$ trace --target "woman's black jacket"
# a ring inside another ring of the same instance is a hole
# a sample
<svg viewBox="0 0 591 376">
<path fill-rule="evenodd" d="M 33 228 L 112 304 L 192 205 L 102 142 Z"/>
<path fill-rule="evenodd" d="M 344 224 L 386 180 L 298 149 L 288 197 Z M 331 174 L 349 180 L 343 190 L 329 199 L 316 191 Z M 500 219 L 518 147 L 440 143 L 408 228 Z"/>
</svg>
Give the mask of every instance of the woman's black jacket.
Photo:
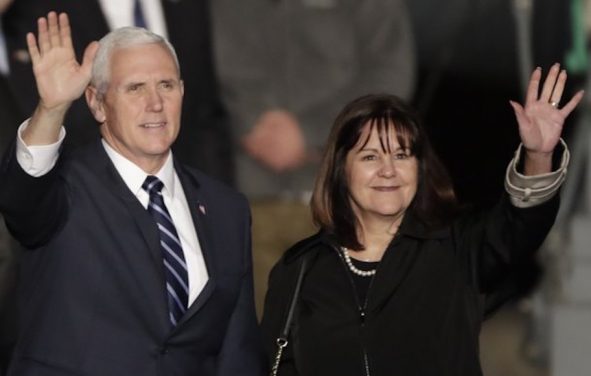
<svg viewBox="0 0 591 376">
<path fill-rule="evenodd" d="M 446 227 L 435 230 L 430 229 L 410 214 L 406 215 L 397 235 L 387 249 L 370 284 L 366 302 L 360 302 L 351 275 L 341 258 L 337 245 L 330 235 L 322 232 L 300 242 L 287 251 L 271 272 L 262 323 L 266 350 L 271 364 L 277 351 L 276 340 L 283 325 L 301 261 L 305 256 L 309 260 L 292 329 L 278 375 L 324 375 L 355 376 L 429 375 L 472 376 L 482 374 L 479 359 L 479 332 L 485 315 L 516 294 L 533 279 L 536 252 L 553 224 L 558 208 L 558 195 L 542 205 L 524 209 L 513 207 L 506 194 L 493 209 L 485 213 L 460 218 Z"/>
</svg>

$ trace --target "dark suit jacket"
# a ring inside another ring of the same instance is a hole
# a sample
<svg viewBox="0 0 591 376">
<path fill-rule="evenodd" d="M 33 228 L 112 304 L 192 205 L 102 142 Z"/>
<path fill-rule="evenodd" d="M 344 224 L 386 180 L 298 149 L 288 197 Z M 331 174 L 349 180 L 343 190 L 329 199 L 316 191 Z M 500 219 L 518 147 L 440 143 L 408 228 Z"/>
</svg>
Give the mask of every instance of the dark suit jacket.
<svg viewBox="0 0 591 376">
<path fill-rule="evenodd" d="M 52 171 L 40 178 L 33 178 L 24 172 L 16 160 L 15 148 L 9 149 L 0 171 L 0 207 L 14 236 L 29 250 L 22 255 L 20 332 L 9 375 L 84 375 L 89 376 L 252 375 L 262 375 L 258 333 L 253 301 L 249 212 L 246 200 L 239 194 L 197 171 L 187 168 L 175 161 L 175 168 L 186 195 L 209 274 L 209 281 L 176 328 L 172 329 L 167 318 L 167 304 L 157 228 L 152 218 L 126 186 L 98 141 L 67 156 L 63 154 Z"/>
<path fill-rule="evenodd" d="M 174 149 L 177 157 L 184 162 L 198 168 L 208 174 L 228 183 L 233 182 L 233 146 L 228 122 L 219 96 L 213 65 L 210 31 L 209 8 L 207 0 L 161 0 L 170 41 L 176 49 L 185 86 L 182 127 Z M 69 13 L 72 28 L 74 47 L 80 60 L 85 47 L 93 40 L 98 40 L 110 31 L 98 0 L 63 0 L 57 1 L 35 0 L 16 0 L 5 15 L 4 27 L 9 53 L 11 72 L 11 85 L 23 113 L 29 114 L 33 112 L 38 100 L 32 69 L 26 46 L 26 33 L 37 30 L 36 21 L 38 17 L 47 15 L 50 10 Z M 73 104 L 66 118 L 68 134 L 66 142 L 84 144 L 95 139 L 99 133 L 96 124 L 83 98 Z"/>
</svg>

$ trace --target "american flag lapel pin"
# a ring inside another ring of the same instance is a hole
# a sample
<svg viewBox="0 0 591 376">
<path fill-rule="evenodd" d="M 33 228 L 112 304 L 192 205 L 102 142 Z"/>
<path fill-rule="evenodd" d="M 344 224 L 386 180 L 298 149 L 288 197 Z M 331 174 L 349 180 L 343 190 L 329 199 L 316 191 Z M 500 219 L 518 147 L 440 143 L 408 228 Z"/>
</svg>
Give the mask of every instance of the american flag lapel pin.
<svg viewBox="0 0 591 376">
<path fill-rule="evenodd" d="M 203 204 L 199 204 L 198 207 L 199 211 L 204 215 L 206 215 L 206 210 L 204 205 Z"/>
</svg>

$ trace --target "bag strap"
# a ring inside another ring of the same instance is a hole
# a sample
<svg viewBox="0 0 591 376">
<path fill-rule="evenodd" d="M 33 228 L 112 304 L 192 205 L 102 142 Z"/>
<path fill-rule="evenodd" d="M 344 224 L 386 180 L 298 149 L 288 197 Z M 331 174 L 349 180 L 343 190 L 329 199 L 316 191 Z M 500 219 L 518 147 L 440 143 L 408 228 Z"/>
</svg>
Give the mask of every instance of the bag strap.
<svg viewBox="0 0 591 376">
<path fill-rule="evenodd" d="M 300 267 L 295 288 L 291 299 L 287 316 L 283 327 L 279 336 L 276 341 L 278 347 L 271 373 L 272 376 L 277 376 L 279 366 L 284 348 L 288 345 L 288 338 L 299 296 L 303 279 L 307 266 L 308 256 L 305 256 L 302 261 Z"/>
</svg>

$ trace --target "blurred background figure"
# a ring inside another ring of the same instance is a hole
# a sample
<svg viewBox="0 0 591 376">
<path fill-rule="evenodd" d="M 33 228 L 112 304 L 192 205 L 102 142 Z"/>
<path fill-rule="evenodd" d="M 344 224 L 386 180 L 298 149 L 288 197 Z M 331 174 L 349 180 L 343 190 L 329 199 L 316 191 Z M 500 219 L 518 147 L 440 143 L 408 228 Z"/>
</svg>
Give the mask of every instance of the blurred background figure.
<svg viewBox="0 0 591 376">
<path fill-rule="evenodd" d="M 16 267 L 18 255 L 18 250 L 16 244 L 7 232 L 2 216 L 0 214 L 0 375 L 4 374 L 16 334 L 14 330 L 16 317 L 14 288 L 16 283 Z M 18 112 L 14 99 L 8 85 L 7 78 L 9 71 L 8 60 L 3 33 L 1 31 L 2 22 L 0 18 L 0 155 L 4 152 L 6 146 L 14 137 L 14 133 L 19 123 L 22 119 Z M 6 11 L 12 0 L 0 0 L 0 16 Z"/>
<path fill-rule="evenodd" d="M 571 0 L 563 3 L 567 12 L 571 39 L 564 60 L 572 70 L 577 70 L 582 85 L 586 86 L 587 94 L 584 105 L 579 112 L 578 120 L 571 129 L 570 136 L 573 151 L 570 173 L 572 177 L 568 180 L 563 193 L 563 204 L 552 233 L 545 246 L 545 262 L 548 272 L 541 288 L 534 297 L 532 334 L 526 354 L 547 365 L 548 375 L 587 375 L 591 366 L 588 353 L 591 345 L 591 231 L 591 134 L 589 126 L 591 122 L 591 104 L 589 94 L 591 90 L 589 54 L 589 38 L 591 30 L 591 0 Z"/>
<path fill-rule="evenodd" d="M 14 3 L 5 16 L 4 28 L 8 46 L 11 70 L 10 83 L 23 113 L 32 113 L 37 100 L 30 60 L 26 47 L 25 34 L 31 30 L 36 30 L 36 19 L 52 10 L 69 13 L 74 34 L 74 45 L 79 59 L 84 47 L 90 42 L 98 39 L 114 28 L 131 25 L 142 26 L 166 37 L 176 48 L 187 94 L 184 98 L 181 133 L 175 146 L 175 155 L 185 162 L 205 172 L 226 182 L 233 182 L 233 165 L 231 135 L 224 110 L 219 99 L 212 61 L 209 10 L 208 1 L 151 0 L 62 0 L 55 2 L 40 0 L 19 0 Z M 68 138 L 72 143 L 82 143 L 97 137 L 98 129 L 82 97 L 73 105 L 66 119 Z"/>
<path fill-rule="evenodd" d="M 249 197 L 253 214 L 253 245 L 257 309 L 260 314 L 270 268 L 289 245 L 315 231 L 312 225 L 308 204 L 314 177 L 318 167 L 320 152 L 327 137 L 333 119 L 344 104 L 363 93 L 392 93 L 407 99 L 412 97 L 415 80 L 415 49 L 410 22 L 404 2 L 400 0 L 255 0 L 249 1 L 215 0 L 212 4 L 216 63 L 223 99 L 229 110 L 237 149 L 237 185 Z"/>
<path fill-rule="evenodd" d="M 2 20 L 0 17 L 0 126 L 0 151 L 2 151 L 8 142 L 13 139 L 13 135 L 18 125 L 14 123 L 20 120 L 20 115 L 17 110 L 14 99 L 8 84 L 9 65 L 5 39 L 2 30 Z M 13 0 L 0 0 L 0 15 L 2 15 L 10 5 Z"/>
</svg>

